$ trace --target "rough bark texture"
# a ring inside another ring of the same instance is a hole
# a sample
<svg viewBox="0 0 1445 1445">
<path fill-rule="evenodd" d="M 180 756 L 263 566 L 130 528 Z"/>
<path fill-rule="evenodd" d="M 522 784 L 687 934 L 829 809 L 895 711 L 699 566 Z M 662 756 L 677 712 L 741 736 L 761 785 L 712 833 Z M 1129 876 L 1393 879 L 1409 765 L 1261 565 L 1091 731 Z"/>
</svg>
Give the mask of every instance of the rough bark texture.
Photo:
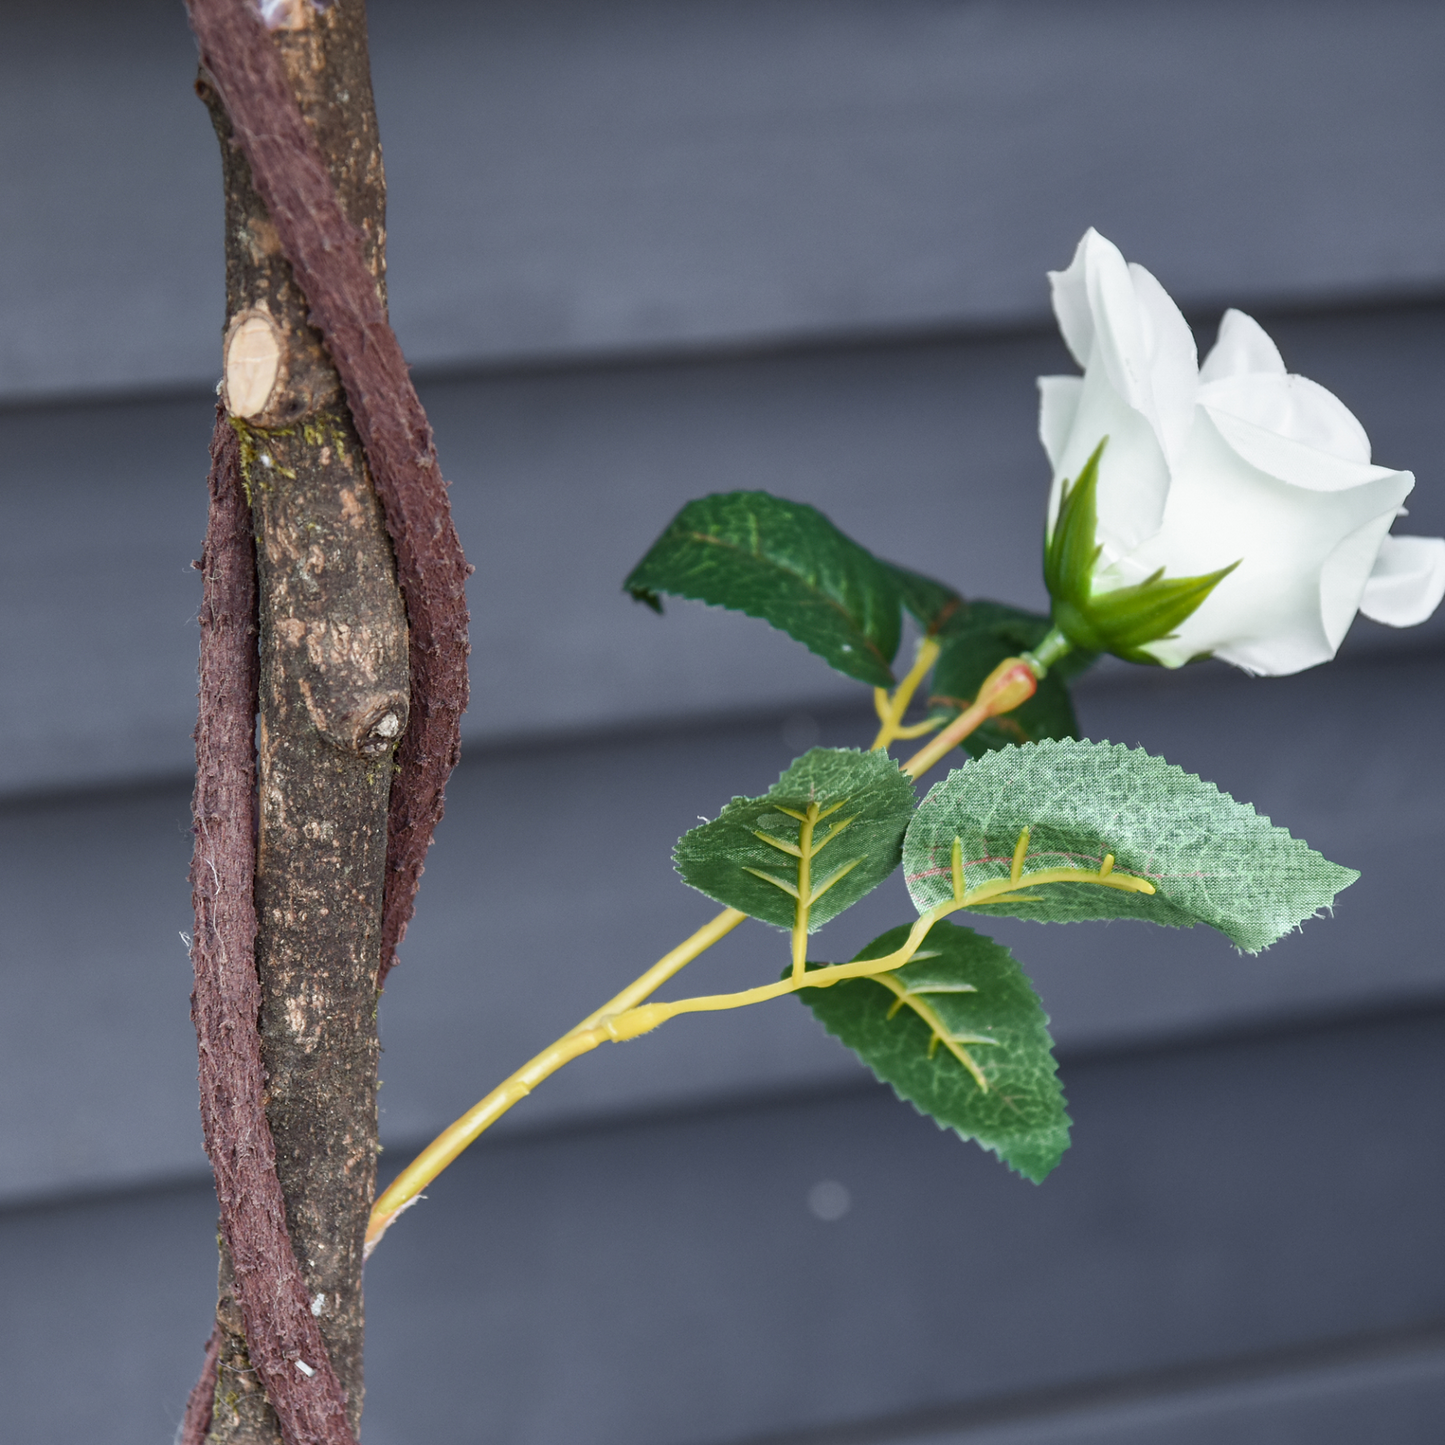
<svg viewBox="0 0 1445 1445">
<path fill-rule="evenodd" d="M 467 701 L 465 578 L 468 570 L 455 534 L 428 423 L 416 395 L 365 254 L 381 240 L 347 216 L 345 183 L 337 193 L 328 170 L 324 131 L 312 131 L 296 101 L 281 50 L 272 44 L 248 0 L 188 0 L 205 67 L 219 95 L 283 253 L 307 298 L 309 313 L 339 374 L 381 501 L 393 542 L 410 632 L 411 719 L 398 752 L 398 776 L 392 792 L 380 978 L 384 980 L 410 917 L 427 847 L 442 813 L 444 784 L 459 755 L 460 718 Z M 359 0 L 341 0 L 317 17 L 308 0 L 293 0 L 287 22 L 308 30 L 339 26 L 341 12 L 360 14 Z"/>
<path fill-rule="evenodd" d="M 356 437 L 339 405 L 314 414 L 294 429 L 249 435 L 241 450 L 257 524 L 261 635 L 256 963 L 263 991 L 260 1024 L 270 1122 L 292 1243 L 356 1429 L 362 1399 L 362 1245 L 373 1192 L 376 1152 L 376 1002 L 392 749 L 407 717 L 406 630 L 385 530 Z"/>
<path fill-rule="evenodd" d="M 232 998 L 226 1024 L 235 1046 L 212 1082 L 235 1106 L 206 1125 L 222 1204 L 223 1259 L 216 1332 L 202 1384 L 193 1395 L 182 1438 L 234 1445 L 340 1445 L 353 1440 L 361 1405 L 361 1252 L 375 1162 L 375 1000 L 407 921 L 458 744 L 460 715 L 466 703 L 466 572 L 427 425 L 385 314 L 383 181 L 370 89 L 363 0 L 267 0 L 264 26 L 255 0 L 187 0 L 204 64 L 200 85 L 221 139 L 227 203 L 226 458 L 243 476 L 260 546 L 260 768 L 252 991 Z M 254 778 L 250 733 L 238 721 L 247 696 L 220 751 L 220 771 Z M 214 959 L 197 951 L 198 1001 L 216 987 Z M 229 1185 L 232 1155 L 245 1160 L 249 1195 Z M 205 1094 L 208 1013 L 198 1004 Z M 402 735 L 394 779 L 390 747 Z M 231 953 L 251 953 L 238 934 Z"/>
<path fill-rule="evenodd" d="M 174 1445 L 202 1445 L 211 1426 L 222 1336 L 219 1324 L 213 1328 L 206 1345 L 202 1371 L 188 1398 L 184 1416 Z"/>
<path fill-rule="evenodd" d="M 231 1259 L 244 1286 L 239 1301 L 233 1289 L 223 1302 L 201 1382 L 193 1393 L 181 1437 L 190 1445 L 221 1423 L 212 1417 L 212 1401 L 230 1418 L 255 1420 L 276 1439 L 278 1431 L 266 1397 L 276 1405 L 288 1444 L 342 1445 L 351 1440 L 342 1388 L 330 1366 L 319 1322 L 311 1313 L 305 1282 L 290 1244 L 272 1134 L 264 1106 L 265 1075 L 256 1023 L 263 1002 L 252 951 L 257 928 L 253 899 L 256 792 L 254 733 L 258 675 L 256 577 L 250 513 L 243 493 L 237 437 L 223 416 L 218 416 L 210 476 L 211 510 L 202 568 L 200 711 L 196 735 L 197 777 L 193 809 L 195 847 L 191 878 L 195 911 L 193 1016 L 199 1041 L 201 1113 L 221 1207 L 227 1278 Z M 238 1312 L 253 1346 L 246 1364 L 237 1368 L 233 1338 Z M 207 1399 L 208 1376 L 219 1382 Z"/>
<path fill-rule="evenodd" d="M 231 1445 L 351 1439 L 358 1427 L 362 1401 L 362 1243 L 373 1192 L 376 1149 L 376 1010 L 393 746 L 406 727 L 409 705 L 406 626 L 389 539 L 340 384 L 214 87 L 201 82 L 221 143 L 226 206 L 227 316 L 224 394 L 255 531 L 260 643 L 259 811 L 254 882 L 259 1039 L 265 1102 L 286 1232 L 269 1244 L 297 1264 L 282 1317 L 265 1320 L 266 1331 L 311 1327 L 326 1346 L 287 1360 L 279 1378 L 261 1365 L 279 1341 L 257 1335 L 255 1263 L 237 1251 L 250 1221 L 223 1219 L 215 1395 L 207 1440 Z M 364 7 L 353 0 L 319 11 L 307 2 L 279 15 L 274 41 L 250 22 L 280 66 L 330 164 L 329 179 L 358 236 L 372 307 L 382 305 L 384 184 L 370 88 Z M 345 1404 L 345 1418 L 302 1419 L 295 1407 L 316 1393 Z"/>
</svg>

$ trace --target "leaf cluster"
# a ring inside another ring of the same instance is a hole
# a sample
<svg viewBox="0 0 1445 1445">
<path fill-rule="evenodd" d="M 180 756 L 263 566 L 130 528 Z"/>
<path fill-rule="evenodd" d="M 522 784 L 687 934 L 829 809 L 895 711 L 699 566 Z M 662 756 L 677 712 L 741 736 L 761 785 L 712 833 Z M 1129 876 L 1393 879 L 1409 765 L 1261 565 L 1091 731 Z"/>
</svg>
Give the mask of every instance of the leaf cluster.
<svg viewBox="0 0 1445 1445">
<path fill-rule="evenodd" d="M 909 893 L 921 916 L 962 900 L 972 912 L 1054 922 L 1131 918 L 1171 927 L 1212 926 L 1244 951 L 1257 952 L 1325 907 L 1357 877 L 1208 783 L 1138 749 L 1102 743 L 1054 740 L 991 751 L 947 775 L 916 808 L 912 783 L 884 753 L 815 748 L 791 765 L 764 796 L 732 799 L 718 818 L 683 835 L 674 854 L 683 880 L 715 900 L 780 928 L 797 926 L 800 896 L 812 903 L 804 924 L 810 933 L 866 895 L 902 861 Z M 912 958 L 874 974 L 800 989 L 800 997 L 823 1023 L 901 1095 L 940 1124 L 980 1143 L 1028 1178 L 1042 1180 L 1068 1145 L 1068 1124 L 1042 1007 L 1010 951 L 967 928 L 936 920 Z M 886 932 L 853 961 L 895 957 L 910 935 L 907 926 Z M 810 805 L 817 817 L 810 886 L 805 891 L 800 842 Z M 1116 886 L 1121 880 L 1145 879 L 1149 892 Z"/>
<path fill-rule="evenodd" d="M 1049 618 L 994 602 L 966 599 L 951 586 L 882 559 L 851 539 L 815 508 L 755 490 L 711 495 L 686 504 L 623 584 L 634 597 L 660 612 L 664 593 L 756 616 L 786 633 L 845 675 L 878 688 L 891 687 L 906 613 L 941 649 L 930 692 L 934 712 L 948 718 L 970 704 L 982 682 L 1002 660 L 1038 644 L 1050 627 Z M 1094 660 L 1090 653 L 1074 654 L 1042 680 L 1037 696 L 1012 713 L 980 728 L 965 744 L 973 752 L 1048 737 L 1075 737 L 1077 729 L 1067 681 Z"/>
<path fill-rule="evenodd" d="M 1054 619 L 989 601 L 965 599 L 950 586 L 873 556 L 814 508 L 753 491 L 707 496 L 684 507 L 625 582 L 632 595 L 660 611 L 664 592 L 736 610 L 769 622 L 854 679 L 887 689 L 908 613 L 937 648 L 930 691 L 933 714 L 948 718 L 968 706 L 1000 661 L 1038 648 L 1053 624 L 1063 626 L 1078 650 L 1055 662 L 1027 703 L 979 728 L 965 743 L 975 756 L 916 801 L 913 784 L 886 752 L 815 748 L 794 762 L 763 796 L 732 798 L 716 819 L 686 833 L 675 848 L 675 865 L 687 884 L 729 907 L 792 933 L 798 969 L 805 937 L 876 888 L 901 863 L 921 923 L 886 932 L 852 961 L 889 960 L 875 973 L 836 972 L 811 985 L 791 969 L 786 976 L 822 1023 L 918 1109 L 1039 1182 L 1067 1148 L 1069 1126 L 1042 1005 L 1008 949 L 941 916 L 961 910 L 1052 922 L 1130 918 L 1171 927 L 1213 926 L 1245 952 L 1257 952 L 1325 907 L 1356 877 L 1213 786 L 1137 749 L 1079 740 L 1068 683 L 1104 649 L 1149 661 L 1138 648 L 1183 620 L 1224 574 L 1176 580 L 1155 579 L 1095 597 L 1097 451 L 1064 498 L 1045 556 Z"/>
</svg>

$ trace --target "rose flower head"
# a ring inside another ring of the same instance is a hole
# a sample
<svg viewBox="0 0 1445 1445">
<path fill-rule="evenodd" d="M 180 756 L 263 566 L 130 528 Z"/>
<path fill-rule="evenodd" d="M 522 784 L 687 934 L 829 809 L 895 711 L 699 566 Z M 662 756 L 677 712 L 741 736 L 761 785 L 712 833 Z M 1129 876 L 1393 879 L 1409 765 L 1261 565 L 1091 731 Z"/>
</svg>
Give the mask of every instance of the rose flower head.
<svg viewBox="0 0 1445 1445">
<path fill-rule="evenodd" d="M 1332 659 L 1357 611 L 1379 622 L 1405 627 L 1425 621 L 1445 596 L 1445 539 L 1390 535 L 1390 527 L 1415 482 L 1412 473 L 1372 465 L 1369 439 L 1355 416 L 1324 387 L 1288 372 L 1273 342 L 1254 319 L 1232 308 L 1224 314 L 1216 345 L 1200 367 L 1189 325 L 1158 281 L 1091 228 L 1066 271 L 1049 273 L 1062 338 L 1085 374 L 1040 378 L 1040 435 L 1053 469 L 1045 562 L 1055 624 L 1075 647 L 1173 667 L 1212 654 L 1253 673 L 1283 676 Z"/>
</svg>

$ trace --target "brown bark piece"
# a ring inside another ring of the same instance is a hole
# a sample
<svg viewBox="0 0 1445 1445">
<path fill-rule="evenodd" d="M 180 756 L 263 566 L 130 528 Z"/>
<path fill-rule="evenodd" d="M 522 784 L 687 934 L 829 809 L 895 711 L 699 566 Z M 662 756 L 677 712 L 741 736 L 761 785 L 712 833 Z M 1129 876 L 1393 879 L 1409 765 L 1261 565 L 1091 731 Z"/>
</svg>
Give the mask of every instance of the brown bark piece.
<svg viewBox="0 0 1445 1445">
<path fill-rule="evenodd" d="M 260 976 L 218 1010 L 202 1005 L 219 987 L 215 949 L 196 953 L 203 1085 L 229 1106 L 207 1112 L 208 1146 L 216 1163 L 224 1242 L 217 1332 L 206 1362 L 216 1381 L 210 1412 L 198 1386 L 182 1438 L 234 1445 L 339 1445 L 352 1440 L 361 1406 L 361 1250 L 375 1162 L 375 998 L 407 921 L 457 746 L 466 693 L 466 572 L 426 423 L 384 311 L 384 183 L 371 100 L 363 0 L 268 5 L 269 36 L 253 0 L 187 0 L 204 59 L 201 86 L 221 138 L 227 202 L 227 302 L 224 391 L 239 442 L 217 442 L 221 480 L 240 466 L 260 538 L 262 668 L 257 963 Z M 200 739 L 234 795 L 239 775 L 255 778 L 250 736 L 235 716 L 224 746 L 210 737 L 204 686 Z M 206 1052 L 219 1027 L 231 1051 L 207 1074 Z M 397 601 L 386 532 L 391 532 L 410 636 Z M 220 653 L 203 632 L 203 674 Z M 389 746 L 403 735 L 393 782 Z M 227 956 L 251 951 L 237 932 Z"/>
<path fill-rule="evenodd" d="M 188 1398 L 185 1413 L 174 1445 L 202 1445 L 211 1425 L 222 1336 L 219 1327 L 214 1327 L 207 1343 L 202 1371 Z"/>
<path fill-rule="evenodd" d="M 217 1317 L 216 1384 L 207 1438 L 214 1445 L 339 1445 L 354 1438 L 362 1407 L 362 1244 L 373 1191 L 376 1151 L 376 1013 L 393 747 L 405 730 L 410 709 L 405 615 L 382 513 L 339 381 L 218 96 L 203 76 L 201 86 L 221 142 L 227 218 L 227 323 L 223 393 L 237 440 L 227 453 L 238 461 L 257 540 L 260 648 L 259 809 L 254 878 L 257 1004 L 247 1023 L 261 1063 L 273 1176 L 264 1219 L 252 1218 L 256 1201 L 222 1201 L 224 1243 Z M 247 20 L 293 87 L 332 163 L 329 177 L 354 224 L 371 307 L 382 305 L 384 183 L 371 100 L 364 11 L 358 0 L 319 9 L 295 4 L 273 44 L 253 17 Z"/>
<path fill-rule="evenodd" d="M 356 1429 L 362 1399 L 362 1246 L 373 1193 L 376 1154 L 377 980 L 393 745 L 407 721 L 406 630 L 389 544 L 358 442 L 339 404 L 282 431 L 243 434 L 242 457 L 257 526 L 261 632 L 256 964 L 262 988 L 261 1045 L 267 1076 L 266 1102 L 292 1243 Z"/>
<path fill-rule="evenodd" d="M 429 427 L 386 315 L 375 254 L 382 232 L 361 230 L 349 206 L 347 175 L 333 188 L 324 115 L 303 114 L 291 87 L 298 73 L 288 50 L 298 36 L 347 23 L 363 13 L 359 0 L 342 0 L 318 13 L 299 3 L 290 7 L 281 44 L 274 47 L 249 0 L 188 0 L 205 67 L 221 98 L 280 248 L 309 302 L 309 313 L 339 374 L 387 518 L 410 627 L 411 720 L 398 752 L 398 776 L 392 792 L 380 978 L 383 982 L 410 917 L 426 851 L 443 810 L 445 782 L 459 755 L 460 717 L 467 704 L 465 562 L 454 529 Z M 271 236 L 256 234 L 255 245 L 263 253 Z M 364 45 L 364 17 L 355 31 Z M 356 185 L 366 168 L 353 167 Z"/>
<path fill-rule="evenodd" d="M 252 952 L 256 926 L 253 897 L 256 778 L 253 740 L 258 674 L 255 567 L 250 514 L 243 494 L 238 441 L 224 417 L 219 417 L 212 448 L 210 519 L 202 568 L 200 710 L 197 731 L 197 778 L 193 809 L 195 849 L 191 875 L 195 911 L 193 1020 L 198 1034 L 202 1122 L 222 1213 L 222 1235 L 237 1278 L 245 1282 L 238 1302 L 252 1347 L 242 1376 L 252 1396 L 257 1382 L 276 1408 L 286 1445 L 346 1445 L 353 1441 L 341 1385 L 332 1370 L 287 1233 L 285 1201 L 278 1181 L 272 1133 L 263 1107 L 264 1073 L 256 1024 L 262 997 Z M 228 1350 L 227 1319 L 218 1319 L 219 1385 L 212 1400 L 230 1415 L 235 1349 Z M 182 1435 L 188 1441 L 225 1427 L 223 1420 L 211 1418 L 201 1389 L 193 1393 Z M 216 1367 L 210 1350 L 205 1374 Z"/>
</svg>

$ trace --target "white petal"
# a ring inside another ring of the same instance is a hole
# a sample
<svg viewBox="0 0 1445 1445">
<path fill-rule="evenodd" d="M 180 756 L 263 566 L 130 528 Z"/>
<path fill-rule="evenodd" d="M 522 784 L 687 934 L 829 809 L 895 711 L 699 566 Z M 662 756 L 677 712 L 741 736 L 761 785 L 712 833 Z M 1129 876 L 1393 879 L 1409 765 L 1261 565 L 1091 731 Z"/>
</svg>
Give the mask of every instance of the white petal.
<svg viewBox="0 0 1445 1445">
<path fill-rule="evenodd" d="M 1129 270 L 1139 311 L 1139 321 L 1151 393 L 1151 416 L 1167 459 L 1174 465 L 1186 443 L 1193 424 L 1193 410 L 1198 383 L 1197 352 L 1194 337 L 1182 313 L 1155 277 L 1141 266 L 1130 263 Z"/>
<path fill-rule="evenodd" d="M 1085 278 L 1094 332 L 1092 347 L 1087 357 L 1086 370 L 1102 366 L 1112 386 L 1128 404 L 1152 420 L 1153 390 L 1150 377 L 1148 324 L 1138 299 L 1128 265 L 1117 248 L 1100 237 L 1087 253 Z"/>
<path fill-rule="evenodd" d="M 1217 417 L 1200 407 L 1184 464 L 1175 471 L 1160 531 L 1112 570 L 1119 584 L 1138 581 L 1162 565 L 1171 577 L 1199 575 L 1240 562 L 1170 640 L 1150 648 L 1167 665 L 1176 665 L 1207 651 L 1256 673 L 1291 673 L 1330 659 L 1358 602 L 1374 560 L 1374 550 L 1413 481 L 1408 474 L 1356 466 L 1354 485 L 1325 489 L 1299 487 L 1256 467 L 1235 449 Z M 1371 538 L 1343 546 L 1363 530 L 1374 528 Z"/>
<path fill-rule="evenodd" d="M 1319 492 L 1335 492 L 1393 475 L 1410 478 L 1401 499 L 1413 488 L 1413 476 L 1313 446 L 1217 406 L 1201 395 L 1201 408 L 1240 455 L 1260 470 L 1298 487 Z M 1217 387 L 1236 383 L 1217 383 L 1204 390 L 1212 399 Z M 1302 382 L 1303 378 L 1286 378 L 1289 383 Z"/>
<path fill-rule="evenodd" d="M 1152 426 L 1141 412 L 1130 406 L 1111 384 L 1102 367 L 1089 367 L 1080 387 L 1072 429 L 1057 457 L 1048 517 L 1049 530 L 1053 528 L 1063 479 L 1076 479 L 1101 440 L 1108 439 L 1101 459 L 1097 492 L 1098 540 L 1103 545 L 1105 564 L 1136 547 L 1159 528 L 1170 486 L 1170 471 Z"/>
<path fill-rule="evenodd" d="M 1067 346 L 1088 374 L 1100 368 L 1119 396 L 1149 422 L 1169 463 L 1176 461 L 1190 430 L 1198 364 L 1193 339 L 1184 318 L 1157 280 L 1141 267 L 1128 265 L 1117 247 L 1091 228 L 1083 237 L 1067 272 L 1050 273 L 1054 307 Z"/>
<path fill-rule="evenodd" d="M 1396 627 L 1413 626 L 1425 621 L 1445 599 L 1445 539 L 1408 536 L 1386 536 L 1364 589 L 1360 611 L 1372 620 Z"/>
<path fill-rule="evenodd" d="M 1360 607 L 1363 596 L 1383 542 L 1393 521 L 1393 515 L 1385 514 L 1374 518 L 1342 540 L 1321 569 L 1319 583 L 1322 621 L 1333 652 L 1337 650 Z"/>
<path fill-rule="evenodd" d="M 1320 385 L 1301 376 L 1252 374 L 1233 376 L 1200 386 L 1198 398 L 1201 405 L 1249 422 L 1269 432 L 1304 444 L 1328 455 L 1355 463 L 1370 464 L 1371 446 L 1363 425 L 1335 396 Z"/>
<path fill-rule="evenodd" d="M 1039 435 L 1052 467 L 1057 472 L 1060 459 L 1074 426 L 1083 387 L 1083 378 L 1070 376 L 1048 376 L 1036 379 L 1040 395 Z"/>
<path fill-rule="evenodd" d="M 1262 373 L 1283 376 L 1287 370 L 1274 342 L 1253 318 L 1232 307 L 1222 317 L 1216 342 L 1200 369 L 1199 378 L 1201 385 L 1237 376 Z"/>
<path fill-rule="evenodd" d="M 1047 273 L 1051 287 L 1053 308 L 1064 340 L 1080 369 L 1087 366 L 1094 340 L 1094 324 L 1086 279 L 1091 253 L 1097 255 L 1100 247 L 1118 251 L 1091 227 L 1081 238 L 1069 267 L 1063 271 Z M 1123 267 L 1123 257 L 1119 255 L 1119 265 Z"/>
</svg>

